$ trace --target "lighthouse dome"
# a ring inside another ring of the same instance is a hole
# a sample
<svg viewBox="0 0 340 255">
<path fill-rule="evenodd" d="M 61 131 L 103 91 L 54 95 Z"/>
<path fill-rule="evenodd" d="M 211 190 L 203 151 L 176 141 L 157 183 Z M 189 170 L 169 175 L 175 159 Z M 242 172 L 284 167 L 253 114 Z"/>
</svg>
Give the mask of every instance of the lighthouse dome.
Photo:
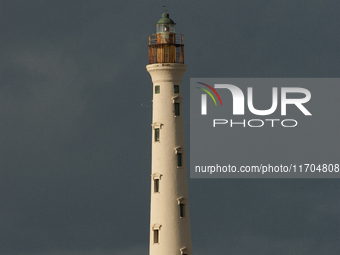
<svg viewBox="0 0 340 255">
<path fill-rule="evenodd" d="M 157 23 L 158 24 L 176 24 L 173 20 L 169 18 L 169 14 L 168 13 L 164 13 L 163 12 L 162 17 Z"/>
</svg>

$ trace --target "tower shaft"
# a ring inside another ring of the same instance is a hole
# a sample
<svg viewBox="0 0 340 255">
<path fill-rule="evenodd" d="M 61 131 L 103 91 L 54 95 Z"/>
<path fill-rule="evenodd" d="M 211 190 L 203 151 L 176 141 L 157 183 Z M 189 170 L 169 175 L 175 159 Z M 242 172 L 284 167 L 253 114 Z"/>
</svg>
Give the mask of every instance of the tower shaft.
<svg viewBox="0 0 340 255">
<path fill-rule="evenodd" d="M 181 82 L 182 76 L 186 68 L 185 64 L 170 63 L 172 64 L 151 64 L 146 67 L 152 78 L 154 95 L 153 96 L 152 150 L 152 172 L 150 226 L 150 255 L 187 254 L 191 249 L 191 240 L 188 195 L 185 152 L 184 130 L 181 91 Z"/>
</svg>

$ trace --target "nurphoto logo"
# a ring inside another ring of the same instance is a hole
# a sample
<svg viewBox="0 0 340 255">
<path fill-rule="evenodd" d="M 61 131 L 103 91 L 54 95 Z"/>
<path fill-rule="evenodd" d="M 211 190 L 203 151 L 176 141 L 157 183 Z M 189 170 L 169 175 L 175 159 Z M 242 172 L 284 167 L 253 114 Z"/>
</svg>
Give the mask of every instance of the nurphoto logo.
<svg viewBox="0 0 340 255">
<path fill-rule="evenodd" d="M 340 120 L 335 112 L 328 109 L 339 109 L 340 78 L 201 78 L 190 78 L 190 178 L 340 178 L 339 163 L 339 148 L 340 139 L 338 134 Z"/>
<path fill-rule="evenodd" d="M 217 105 L 216 100 L 214 96 L 215 94 L 219 101 L 221 106 L 223 106 L 220 96 L 223 92 L 231 93 L 233 101 L 232 104 L 232 115 L 245 115 L 245 96 L 242 90 L 238 86 L 230 84 L 214 84 L 214 87 L 201 82 L 196 82 L 206 87 L 206 88 L 196 87 L 206 93 L 201 95 L 201 115 L 207 115 L 208 110 L 207 97 L 207 93 L 213 101 L 216 107 Z M 280 112 L 281 116 L 287 116 L 287 105 L 295 105 L 304 115 L 308 116 L 312 115 L 304 105 L 311 100 L 311 94 L 309 90 L 301 87 L 281 87 L 280 90 Z M 299 124 L 296 119 L 271 119 L 252 119 L 248 120 L 244 119 L 240 122 L 236 122 L 231 119 L 213 119 L 213 127 L 220 125 L 225 125 L 229 123 L 231 127 L 238 125 L 245 127 L 247 126 L 252 127 L 260 127 L 264 126 L 266 122 L 271 123 L 271 127 L 274 127 L 276 122 L 280 122 L 282 127 L 295 127 Z M 277 110 L 279 102 L 278 87 L 272 87 L 271 92 L 272 98 L 272 103 L 270 109 L 255 109 L 253 101 L 253 87 L 247 87 L 247 105 L 248 109 L 252 114 L 260 116 L 267 116 L 273 114 Z M 219 88 L 220 94 L 215 90 Z M 226 111 L 230 111 L 231 110 L 226 107 Z M 207 89 L 211 90 L 214 94 L 213 94 Z"/>
</svg>

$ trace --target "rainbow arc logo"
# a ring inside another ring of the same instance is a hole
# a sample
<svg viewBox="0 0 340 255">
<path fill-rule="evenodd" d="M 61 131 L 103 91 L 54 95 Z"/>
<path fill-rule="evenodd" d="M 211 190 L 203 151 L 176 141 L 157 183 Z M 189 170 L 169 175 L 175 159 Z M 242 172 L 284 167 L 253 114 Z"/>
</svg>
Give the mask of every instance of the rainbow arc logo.
<svg viewBox="0 0 340 255">
<path fill-rule="evenodd" d="M 206 94 L 202 94 L 201 99 L 202 102 L 201 107 L 201 113 L 202 115 L 206 115 L 207 113 L 207 96 Z M 210 89 L 217 97 L 222 107 L 222 102 L 220 97 L 216 90 L 211 86 L 207 84 L 200 82 L 196 82 Z M 208 94 L 213 100 L 215 104 L 216 107 L 217 105 L 217 103 L 213 95 L 209 90 L 199 87 L 197 87 L 197 88 L 202 90 Z"/>
</svg>

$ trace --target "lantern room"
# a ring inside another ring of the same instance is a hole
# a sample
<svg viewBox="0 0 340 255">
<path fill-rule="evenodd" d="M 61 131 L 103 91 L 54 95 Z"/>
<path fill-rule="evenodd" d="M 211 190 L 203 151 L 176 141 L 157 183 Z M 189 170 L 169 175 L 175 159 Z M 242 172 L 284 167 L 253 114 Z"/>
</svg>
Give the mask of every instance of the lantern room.
<svg viewBox="0 0 340 255">
<path fill-rule="evenodd" d="M 169 18 L 169 14 L 167 13 L 163 13 L 162 16 L 162 18 L 158 21 L 156 25 L 157 29 L 157 33 L 175 33 L 175 27 L 176 23 L 174 23 L 174 21 Z"/>
<path fill-rule="evenodd" d="M 162 63 L 184 63 L 184 52 L 183 35 L 175 33 L 175 27 L 176 23 L 170 18 L 168 13 L 163 13 L 161 18 L 156 24 L 156 34 L 149 35 L 149 64 Z"/>
</svg>

